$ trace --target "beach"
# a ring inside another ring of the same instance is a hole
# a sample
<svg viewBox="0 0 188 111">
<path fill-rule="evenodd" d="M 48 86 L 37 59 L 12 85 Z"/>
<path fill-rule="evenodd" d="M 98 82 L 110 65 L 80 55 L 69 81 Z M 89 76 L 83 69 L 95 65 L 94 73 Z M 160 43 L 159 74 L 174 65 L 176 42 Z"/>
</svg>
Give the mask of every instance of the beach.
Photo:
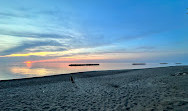
<svg viewBox="0 0 188 111">
<path fill-rule="evenodd" d="M 186 73 L 182 75 L 175 75 L 176 73 L 181 72 L 188 72 L 188 66 L 171 66 L 169 67 L 161 67 L 155 68 L 137 69 L 115 70 L 99 71 L 95 71 L 83 72 L 68 74 L 64 74 L 42 77 L 28 78 L 24 79 L 6 80 L 0 81 L 0 110 L 5 111 L 3 110 L 10 111 L 8 110 L 17 111 L 36 111 L 40 110 L 55 111 L 118 111 L 186 111 L 188 108 L 188 74 Z M 72 75 L 74 82 L 73 84 L 70 79 Z"/>
</svg>

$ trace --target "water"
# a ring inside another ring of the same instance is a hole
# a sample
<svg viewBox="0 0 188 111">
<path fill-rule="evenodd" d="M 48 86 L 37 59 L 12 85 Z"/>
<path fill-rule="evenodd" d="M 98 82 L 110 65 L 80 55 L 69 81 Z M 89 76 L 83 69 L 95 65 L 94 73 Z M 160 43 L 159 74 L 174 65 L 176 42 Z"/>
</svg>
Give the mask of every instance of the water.
<svg viewBox="0 0 188 111">
<path fill-rule="evenodd" d="M 100 63 L 100 65 L 98 66 L 71 66 L 67 66 L 72 63 L 14 63 L 8 64 L 8 63 L 6 64 L 1 64 L 0 67 L 0 80 L 4 80 L 20 78 L 36 77 L 43 76 L 59 74 L 63 74 L 77 72 L 91 71 L 98 70 L 109 70 L 128 69 L 136 69 L 145 68 L 158 67 L 173 66 L 178 65 L 173 63 L 167 64 L 152 63 L 148 63 L 145 65 L 132 65 L 132 63 Z M 186 64 L 182 64 L 180 65 L 184 65 Z"/>
</svg>

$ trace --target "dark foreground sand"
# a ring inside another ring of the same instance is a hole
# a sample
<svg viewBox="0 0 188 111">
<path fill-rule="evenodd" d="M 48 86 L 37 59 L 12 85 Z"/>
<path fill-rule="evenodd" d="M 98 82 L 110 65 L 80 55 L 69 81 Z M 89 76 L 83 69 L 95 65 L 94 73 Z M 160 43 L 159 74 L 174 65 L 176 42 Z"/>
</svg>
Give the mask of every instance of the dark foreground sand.
<svg viewBox="0 0 188 111">
<path fill-rule="evenodd" d="M 127 110 L 134 111 L 186 111 L 188 108 L 188 75 L 175 76 L 171 76 L 171 74 L 175 74 L 177 72 L 188 72 L 188 66 L 175 66 L 171 67 L 155 68 L 132 70 L 101 71 L 95 71 L 82 73 L 72 74 L 75 80 L 75 83 L 70 82 L 70 75 L 59 75 L 47 77 L 26 79 L 7 81 L 0 81 L 0 110 L 5 111 L 13 110 L 14 111 L 29 110 L 33 111 L 35 110 L 66 111 L 88 111 L 86 110 L 95 111 L 125 111 Z"/>
</svg>

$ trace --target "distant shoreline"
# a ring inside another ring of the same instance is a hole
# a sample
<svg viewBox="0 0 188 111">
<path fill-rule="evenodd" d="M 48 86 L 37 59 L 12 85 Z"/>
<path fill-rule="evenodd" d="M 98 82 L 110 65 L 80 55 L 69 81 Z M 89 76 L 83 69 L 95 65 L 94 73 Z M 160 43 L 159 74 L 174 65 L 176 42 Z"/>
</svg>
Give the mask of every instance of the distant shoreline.
<svg viewBox="0 0 188 111">
<path fill-rule="evenodd" d="M 101 64 L 69 64 L 69 66 L 99 66 Z"/>
</svg>

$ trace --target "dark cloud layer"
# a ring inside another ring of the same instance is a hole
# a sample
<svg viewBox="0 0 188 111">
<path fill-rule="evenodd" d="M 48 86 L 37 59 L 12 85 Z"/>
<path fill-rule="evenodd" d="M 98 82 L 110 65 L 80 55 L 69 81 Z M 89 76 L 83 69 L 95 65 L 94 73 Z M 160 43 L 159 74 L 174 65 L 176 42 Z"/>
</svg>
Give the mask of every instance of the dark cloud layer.
<svg viewBox="0 0 188 111">
<path fill-rule="evenodd" d="M 7 55 L 16 53 L 25 51 L 26 49 L 33 48 L 40 46 L 64 46 L 58 42 L 54 41 L 50 40 L 52 41 L 34 41 L 30 42 L 32 41 L 28 42 L 25 42 L 20 45 L 9 49 L 2 52 L 1 51 L 1 55 Z M 62 47 L 61 50 L 63 50 Z M 65 48 L 64 50 L 66 50 Z"/>
</svg>

